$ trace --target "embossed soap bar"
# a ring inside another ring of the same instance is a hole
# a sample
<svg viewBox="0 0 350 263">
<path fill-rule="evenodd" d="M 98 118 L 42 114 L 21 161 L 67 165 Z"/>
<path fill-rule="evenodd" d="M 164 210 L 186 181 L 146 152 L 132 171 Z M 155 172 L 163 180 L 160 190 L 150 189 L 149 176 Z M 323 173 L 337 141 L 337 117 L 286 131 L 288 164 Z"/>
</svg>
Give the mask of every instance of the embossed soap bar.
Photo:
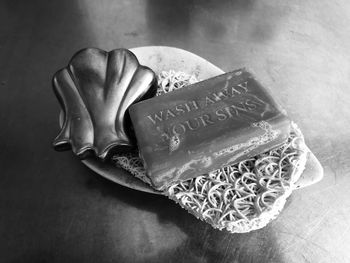
<svg viewBox="0 0 350 263">
<path fill-rule="evenodd" d="M 290 130 L 290 122 L 285 113 L 272 97 L 267 90 L 260 85 L 248 71 L 241 69 L 218 76 L 166 94 L 137 103 L 131 106 L 129 110 L 136 136 L 141 158 L 142 158 L 148 175 L 155 189 L 161 189 L 173 182 L 192 178 L 229 164 L 238 162 L 264 152 L 280 145 L 287 140 Z"/>
</svg>

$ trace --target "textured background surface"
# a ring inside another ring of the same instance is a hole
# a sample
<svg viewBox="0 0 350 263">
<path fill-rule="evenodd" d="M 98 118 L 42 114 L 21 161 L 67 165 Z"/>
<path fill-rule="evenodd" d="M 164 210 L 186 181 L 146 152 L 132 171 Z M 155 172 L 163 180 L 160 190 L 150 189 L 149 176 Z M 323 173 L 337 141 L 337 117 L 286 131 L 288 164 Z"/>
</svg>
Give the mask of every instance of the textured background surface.
<svg viewBox="0 0 350 263">
<path fill-rule="evenodd" d="M 345 0 L 329 1 L 246 1 L 172 1 L 168 0 L 128 1 L 4 1 L 0 2 L 0 242 L 1 262 L 346 262 L 350 261 L 350 154 L 350 90 L 348 86 L 350 82 L 350 2 Z M 146 45 L 165 45 L 183 48 L 205 58 L 226 71 L 246 66 L 252 69 L 262 82 L 271 88 L 303 131 L 308 145 L 325 167 L 325 179 L 318 184 L 293 193 L 280 217 L 265 228 L 248 234 L 229 234 L 215 230 L 193 217 L 166 198 L 134 191 L 112 183 L 100 177 L 81 164 L 70 152 L 56 153 L 51 148 L 52 139 L 57 135 L 59 106 L 51 89 L 51 77 L 56 70 L 66 65 L 73 53 L 84 47 L 93 46 L 108 50 L 120 47 L 128 48 Z"/>
</svg>

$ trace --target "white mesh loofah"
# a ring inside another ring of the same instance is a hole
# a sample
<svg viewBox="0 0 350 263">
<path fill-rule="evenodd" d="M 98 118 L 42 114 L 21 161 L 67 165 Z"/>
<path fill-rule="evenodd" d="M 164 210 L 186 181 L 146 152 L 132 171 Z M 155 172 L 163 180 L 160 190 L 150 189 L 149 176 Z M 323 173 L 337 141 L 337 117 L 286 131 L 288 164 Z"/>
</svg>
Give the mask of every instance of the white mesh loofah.
<svg viewBox="0 0 350 263">
<path fill-rule="evenodd" d="M 286 199 L 291 193 L 294 187 L 294 183 L 298 180 L 306 164 L 307 151 L 302 134 L 294 123 L 288 141 L 279 148 L 270 151 L 234 165 L 226 166 L 212 172 L 181 182 L 172 184 L 163 193 L 193 215 L 219 229 L 225 229 L 231 232 L 246 232 L 263 227 L 280 213 L 285 203 Z M 182 72 L 169 71 L 160 73 L 159 78 L 160 87 L 157 94 L 162 94 L 198 81 L 195 77 Z M 133 175 L 149 184 L 150 182 L 138 153 L 133 153 L 114 155 L 113 159 L 117 165 L 128 171 Z"/>
<path fill-rule="evenodd" d="M 263 227 L 269 222 L 277 216 L 282 209 L 287 197 L 291 194 L 295 182 L 300 176 L 306 161 L 307 151 L 302 136 L 299 132 L 295 126 L 292 133 L 287 142 L 282 147 L 257 156 L 251 159 L 243 161 L 235 165 L 223 167 L 206 175 L 202 175 L 192 179 L 174 184 L 167 189 L 164 193 L 168 196 L 197 217 L 209 223 L 214 227 L 220 229 L 226 229 L 231 232 L 246 232 Z"/>
</svg>

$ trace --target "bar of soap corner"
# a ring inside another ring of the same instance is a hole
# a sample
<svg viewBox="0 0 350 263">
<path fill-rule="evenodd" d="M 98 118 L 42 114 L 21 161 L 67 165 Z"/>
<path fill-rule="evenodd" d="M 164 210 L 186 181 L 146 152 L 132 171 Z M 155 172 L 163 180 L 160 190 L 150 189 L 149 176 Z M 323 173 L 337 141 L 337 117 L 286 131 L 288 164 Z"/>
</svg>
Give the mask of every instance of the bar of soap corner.
<svg viewBox="0 0 350 263">
<path fill-rule="evenodd" d="M 286 141 L 290 132 L 290 122 L 285 112 L 275 101 L 266 89 L 260 85 L 250 73 L 244 69 L 240 69 L 183 88 L 172 92 L 137 103 L 131 106 L 129 110 L 136 136 L 140 154 L 148 176 L 156 189 L 161 190 L 175 182 L 192 178 L 209 172 L 229 164 L 233 164 L 252 157 L 278 146 Z"/>
</svg>

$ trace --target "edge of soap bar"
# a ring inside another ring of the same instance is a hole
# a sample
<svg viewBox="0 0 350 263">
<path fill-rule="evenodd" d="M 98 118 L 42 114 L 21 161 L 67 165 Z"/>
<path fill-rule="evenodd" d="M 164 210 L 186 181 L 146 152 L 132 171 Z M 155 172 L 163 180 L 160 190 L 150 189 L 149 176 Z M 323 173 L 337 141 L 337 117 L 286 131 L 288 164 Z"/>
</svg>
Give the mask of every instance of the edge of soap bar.
<svg viewBox="0 0 350 263">
<path fill-rule="evenodd" d="M 144 119 L 139 119 L 147 116 L 143 113 L 150 108 L 150 101 L 155 104 L 160 103 L 164 103 L 160 108 L 167 103 L 171 104 L 171 98 L 173 98 L 180 93 L 186 93 L 190 88 L 191 90 L 190 96 L 193 100 L 194 93 L 199 92 L 203 85 L 202 82 L 199 82 L 183 88 L 133 105 L 129 110 L 134 126 L 140 152 L 140 156 L 144 162 L 145 167 L 147 171 L 148 176 L 151 180 L 153 185 L 156 189 L 160 189 L 167 181 L 166 179 L 158 183 L 157 182 L 155 174 L 164 174 L 160 177 L 169 178 L 168 183 L 181 180 L 185 180 L 196 176 L 190 176 L 182 178 L 181 174 L 174 176 L 174 173 L 178 167 L 178 171 L 182 171 L 185 166 L 199 165 L 209 166 L 205 160 L 207 156 L 194 156 L 192 160 L 186 161 L 183 156 L 177 156 L 176 162 L 172 164 L 165 156 L 165 160 L 162 156 L 159 163 L 147 160 L 152 157 L 144 157 L 144 153 L 147 152 L 149 156 L 153 151 L 153 147 L 159 147 L 156 145 L 150 146 L 147 142 L 147 137 L 144 136 L 144 131 L 147 127 L 147 125 L 142 125 Z M 266 150 L 266 145 L 271 142 L 269 149 L 276 147 L 284 142 L 288 138 L 290 126 L 290 120 L 286 115 L 286 111 L 275 100 L 268 89 L 261 85 L 256 79 L 247 69 L 243 68 L 211 78 L 212 79 L 217 80 L 213 87 L 224 80 L 234 78 L 230 83 L 233 88 L 247 80 L 252 79 L 253 95 L 248 95 L 259 99 L 266 104 L 265 108 L 269 114 L 265 117 L 254 117 L 257 121 L 260 119 L 268 121 L 275 119 L 287 120 L 288 124 L 284 124 L 287 128 L 282 125 L 283 131 L 281 129 L 281 133 L 286 135 L 277 141 L 273 139 L 264 143 L 253 145 L 256 148 L 260 147 L 258 152 L 252 151 L 252 155 L 246 155 L 252 149 L 249 149 L 242 151 L 242 147 L 250 147 L 251 145 L 242 143 L 241 147 L 238 152 L 244 155 L 239 158 L 234 156 L 235 151 L 232 151 L 233 156 L 226 162 L 219 158 L 220 162 L 219 166 L 235 163 L 254 156 L 261 153 Z M 193 175 L 209 172 L 219 167 L 212 167 L 205 170 L 194 168 L 195 172 L 192 172 Z M 229 106 L 233 102 L 238 101 L 234 96 L 228 100 Z M 245 120 L 243 122 L 243 127 L 249 128 L 249 122 Z M 149 167 L 148 161 L 154 165 L 158 165 L 157 169 Z M 261 90 L 260 97 L 255 97 L 254 92 L 257 92 Z M 243 136 L 239 138 L 249 139 L 249 136 Z M 236 133 L 238 133 L 240 128 L 238 129 L 234 128 Z M 176 100 L 178 104 L 181 97 Z M 140 144 L 139 138 L 143 138 Z M 225 139 L 220 142 L 226 143 Z M 247 98 L 244 94 L 242 98 Z M 152 136 L 157 136 L 154 132 Z M 142 108 L 144 104 L 146 109 Z M 216 136 L 221 137 L 221 135 L 213 135 Z M 158 158 L 151 156 L 156 160 Z M 250 124 L 254 124 L 253 120 Z M 236 148 L 236 145 L 231 146 Z M 257 140 L 257 138 L 253 138 L 252 139 Z M 215 88 L 212 89 L 216 92 Z M 159 108 L 156 109 L 158 112 Z M 176 117 L 181 119 L 181 117 Z"/>
</svg>

